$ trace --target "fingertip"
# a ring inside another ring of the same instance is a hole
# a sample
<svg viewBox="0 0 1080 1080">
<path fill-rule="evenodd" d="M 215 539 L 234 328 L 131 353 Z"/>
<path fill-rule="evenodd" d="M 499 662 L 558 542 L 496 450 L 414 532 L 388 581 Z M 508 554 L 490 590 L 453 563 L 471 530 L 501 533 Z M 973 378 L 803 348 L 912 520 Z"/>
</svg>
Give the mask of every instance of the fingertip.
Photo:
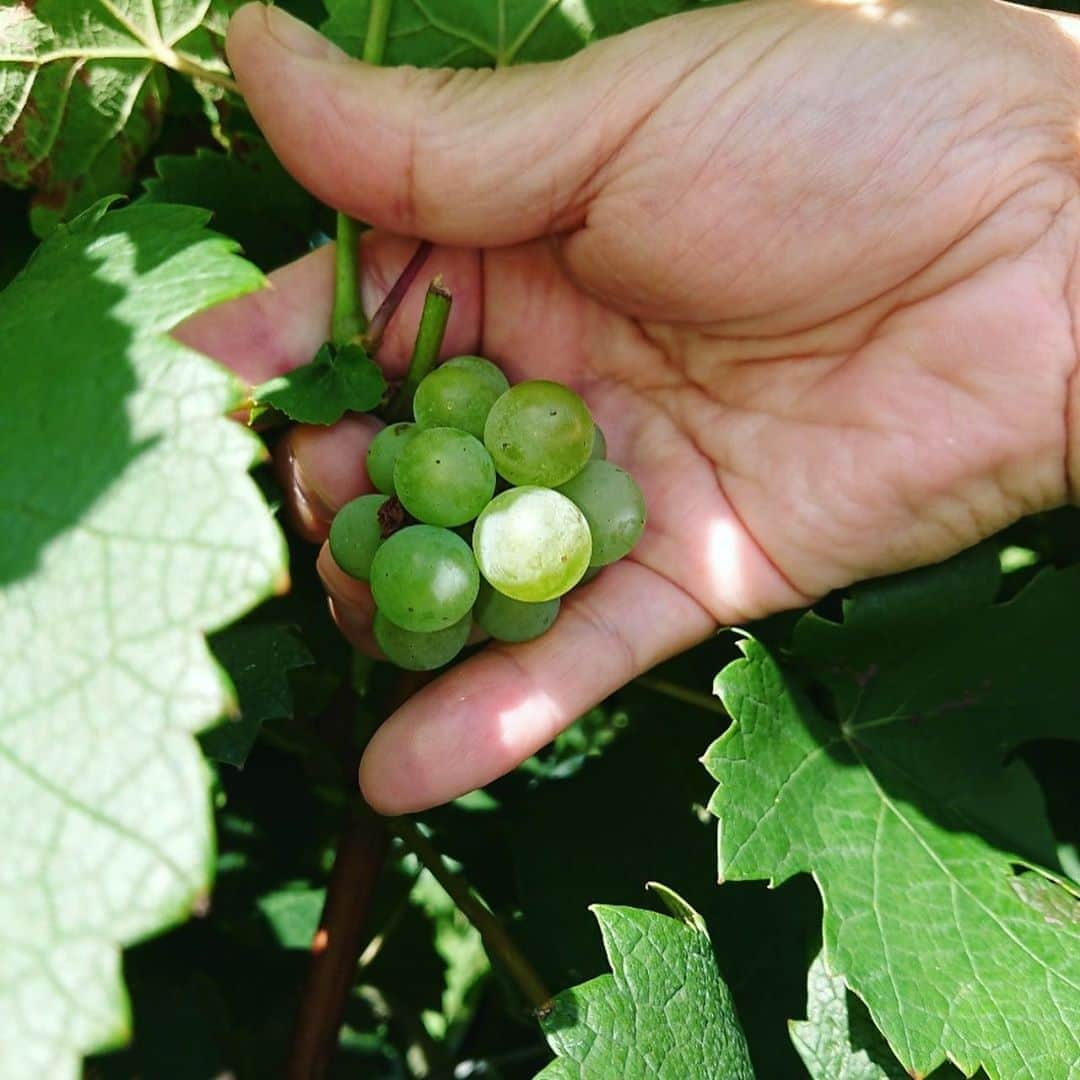
<svg viewBox="0 0 1080 1080">
<path fill-rule="evenodd" d="M 377 813 L 384 816 L 395 816 L 421 809 L 415 806 L 407 799 L 401 799 L 401 793 L 392 782 L 388 785 L 382 782 L 384 774 L 380 773 L 377 761 L 373 763 L 369 753 L 365 751 L 358 768 L 358 781 L 361 793 L 366 803 Z"/>
</svg>

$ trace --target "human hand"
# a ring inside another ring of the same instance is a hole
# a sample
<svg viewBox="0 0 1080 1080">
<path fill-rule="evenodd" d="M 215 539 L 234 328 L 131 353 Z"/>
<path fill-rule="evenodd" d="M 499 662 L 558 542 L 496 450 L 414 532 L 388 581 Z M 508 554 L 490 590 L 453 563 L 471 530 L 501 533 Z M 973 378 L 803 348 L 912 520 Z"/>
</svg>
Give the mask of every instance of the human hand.
<svg viewBox="0 0 1080 1080">
<path fill-rule="evenodd" d="M 253 114 L 285 166 L 323 201 L 377 226 L 364 240 L 364 300 L 371 311 L 421 236 L 440 244 L 426 270 L 442 273 L 455 298 L 445 352 L 490 355 L 514 381 L 544 375 L 577 388 L 607 434 L 610 458 L 633 473 L 646 494 L 650 523 L 634 554 L 570 597 L 552 632 L 524 646 L 491 645 L 414 696 L 374 736 L 360 769 L 363 791 L 376 809 L 395 814 L 442 802 L 507 772 L 594 703 L 642 671 L 725 626 L 812 601 L 840 585 L 942 559 L 1024 515 L 1074 498 L 1080 473 L 1080 445 L 1068 435 L 1080 398 L 1071 377 L 1077 367 L 1077 70 L 1069 21 L 984 0 L 896 3 L 762 1 L 671 18 L 600 44 L 564 63 L 478 73 L 375 69 L 356 63 L 278 10 L 248 5 L 232 20 L 228 55 Z M 273 288 L 207 313 L 180 329 L 184 339 L 256 382 L 308 360 L 328 333 L 333 255 L 325 248 L 274 274 Z M 369 488 L 360 463 L 376 424 L 360 416 L 328 430 L 296 428 L 282 450 L 294 520 L 310 539 L 324 540 L 333 510 Z M 336 570 L 324 546 L 318 561 L 338 623 L 354 644 L 371 649 L 369 591 Z M 423 291 L 413 290 L 379 354 L 391 374 L 403 371 Z"/>
</svg>

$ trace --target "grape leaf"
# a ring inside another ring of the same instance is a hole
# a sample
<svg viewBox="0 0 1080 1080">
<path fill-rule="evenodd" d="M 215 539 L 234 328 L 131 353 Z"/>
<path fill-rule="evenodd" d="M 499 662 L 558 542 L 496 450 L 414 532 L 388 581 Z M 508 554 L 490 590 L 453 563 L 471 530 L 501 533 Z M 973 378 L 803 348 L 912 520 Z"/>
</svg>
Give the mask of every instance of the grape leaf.
<svg viewBox="0 0 1080 1080">
<path fill-rule="evenodd" d="M 199 148 L 194 155 L 161 155 L 153 162 L 157 175 L 145 182 L 144 200 L 201 206 L 213 212 L 213 227 L 239 241 L 247 257 L 265 270 L 274 269 L 306 252 L 316 223 L 317 203 L 285 171 L 264 140 L 247 134 L 231 137 L 229 154 Z"/>
<path fill-rule="evenodd" d="M 39 0 L 0 7 L 0 182 L 37 191 L 31 218 L 36 233 L 46 235 L 61 220 L 105 194 L 129 189 L 136 164 L 159 134 L 167 93 L 166 68 L 217 76 L 228 70 L 219 54 L 225 15 L 236 4 L 231 0 L 91 0 Z"/>
<path fill-rule="evenodd" d="M 1008 756 L 1025 739 L 1080 736 L 1076 713 L 1080 682 L 1072 630 L 1080 597 L 1080 568 L 1042 574 L 1008 603 L 994 603 L 1000 572 L 996 552 L 983 550 L 946 564 L 859 589 L 838 624 L 810 613 L 796 627 L 790 660 L 783 666 L 756 640 L 743 642 L 745 657 L 721 671 L 715 687 L 737 723 L 709 749 L 707 767 L 720 784 L 711 807 L 720 819 L 720 878 L 766 878 L 778 883 L 799 872 L 812 872 L 824 899 L 824 944 L 828 965 L 864 1000 L 897 1057 L 913 1075 L 925 1075 L 949 1056 L 968 1076 L 981 1065 L 992 1078 L 1074 1075 L 1080 1056 L 1080 901 L 1047 871 L 1016 873 L 1036 856 L 1052 865 L 1054 847 L 1040 794 L 1025 764 Z M 828 699 L 820 702 L 810 683 L 823 687 Z"/>
<path fill-rule="evenodd" d="M 203 734 L 200 740 L 204 753 L 212 759 L 242 768 L 265 720 L 290 717 L 294 707 L 287 672 L 312 664 L 313 659 L 293 628 L 276 624 L 251 623 L 227 629 L 216 635 L 211 643 L 213 653 L 231 679 L 239 701 L 239 714 Z"/>
<path fill-rule="evenodd" d="M 626 1080 L 697 1080 L 720 1077 L 730 1080 L 754 1080 L 745 1041 L 728 991 L 717 970 L 712 947 L 699 916 L 675 896 L 663 898 L 681 917 L 673 917 L 628 907 L 595 905 L 591 909 L 598 920 L 612 972 L 557 995 L 540 1018 L 542 1029 L 558 1057 L 537 1076 L 547 1080 L 592 1080 L 618 1076 Z"/>
<path fill-rule="evenodd" d="M 808 1020 L 792 1021 L 789 1026 L 792 1040 L 813 1080 L 908 1080 L 908 1074 L 894 1057 L 880 1034 L 874 1027 L 858 999 L 849 994 L 842 978 L 830 975 L 826 967 L 824 953 L 819 953 L 811 965 L 808 976 Z"/>
<path fill-rule="evenodd" d="M 0 892 L 3 968 L 0 977 L 0 1076 L 77 1076 L 80 1053 L 128 1038 L 128 1006 L 119 976 L 119 948 L 180 920 L 205 903 L 213 857 L 207 771 L 192 735 L 228 709 L 232 695 L 202 636 L 232 620 L 285 581 L 283 540 L 247 472 L 262 448 L 249 432 L 224 418 L 241 393 L 232 376 L 168 337 L 169 328 L 198 309 L 259 287 L 263 277 L 227 241 L 204 230 L 206 213 L 183 207 L 143 206 L 107 213 L 99 206 L 54 233 L 0 297 L 0 365 L 6 380 L 0 435 L 0 618 L 0 817 L 5 822 Z"/>
<path fill-rule="evenodd" d="M 265 382 L 252 391 L 254 406 L 252 413 L 253 420 L 270 408 L 276 409 L 296 422 L 329 426 L 339 420 L 346 410 L 365 412 L 378 406 L 387 387 L 385 379 L 380 369 L 359 344 L 348 344 L 338 349 L 326 343 L 312 361 Z"/>
<path fill-rule="evenodd" d="M 391 11 L 384 63 L 439 67 L 479 67 L 559 59 L 571 55 L 594 40 L 676 12 L 707 6 L 697 0 L 482 0 L 397 0 Z M 361 56 L 371 0 L 327 0 L 328 17 L 322 31 L 353 56 Z"/>
</svg>

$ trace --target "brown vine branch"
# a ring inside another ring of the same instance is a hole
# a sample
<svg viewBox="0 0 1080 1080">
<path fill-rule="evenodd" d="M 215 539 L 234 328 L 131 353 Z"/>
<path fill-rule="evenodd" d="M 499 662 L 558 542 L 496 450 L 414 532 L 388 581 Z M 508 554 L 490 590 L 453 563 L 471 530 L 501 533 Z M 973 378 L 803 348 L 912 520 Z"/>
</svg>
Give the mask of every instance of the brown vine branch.
<svg viewBox="0 0 1080 1080">
<path fill-rule="evenodd" d="M 338 1041 L 341 1022 L 356 973 L 363 935 L 390 841 L 384 821 L 366 806 L 355 785 L 361 749 L 354 736 L 355 700 L 351 688 L 344 689 L 318 721 L 320 734 L 342 766 L 342 784 L 351 797 L 348 817 L 340 835 L 319 925 L 311 945 L 312 958 L 298 1010 L 287 1071 L 288 1080 L 317 1080 L 325 1076 Z M 381 712 L 388 716 L 429 679 L 431 675 L 402 672 L 385 698 Z"/>
<path fill-rule="evenodd" d="M 386 825 L 417 857 L 432 874 L 462 912 L 479 932 L 487 950 L 499 959 L 534 1010 L 541 1010 L 548 1006 L 551 996 L 539 975 L 492 912 L 478 899 L 467 882 L 459 875 L 451 871 L 438 851 L 409 818 L 387 819 Z"/>
<path fill-rule="evenodd" d="M 325 1076 L 337 1042 L 348 993 L 353 981 L 363 933 L 388 846 L 388 835 L 381 822 L 366 806 L 355 810 L 340 839 L 319 925 L 311 946 L 312 957 L 298 1015 L 287 1074 L 290 1080 L 312 1080 Z"/>
</svg>

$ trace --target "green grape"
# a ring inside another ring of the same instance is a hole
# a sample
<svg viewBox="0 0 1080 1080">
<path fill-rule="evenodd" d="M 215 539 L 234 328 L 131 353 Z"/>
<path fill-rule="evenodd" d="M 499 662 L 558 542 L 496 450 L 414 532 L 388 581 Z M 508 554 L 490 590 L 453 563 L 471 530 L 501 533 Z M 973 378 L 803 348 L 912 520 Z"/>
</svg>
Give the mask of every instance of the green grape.
<svg viewBox="0 0 1080 1080">
<path fill-rule="evenodd" d="M 509 383 L 506 376 L 496 364 L 483 357 L 472 355 L 464 355 L 447 360 L 441 367 L 458 368 L 472 372 L 485 380 L 500 395 L 509 389 Z"/>
<path fill-rule="evenodd" d="M 634 547 L 644 530 L 646 515 L 644 499 L 639 487 L 628 473 L 606 461 L 593 460 L 589 462 L 581 472 L 557 489 L 579 507 L 588 522 L 593 544 L 590 566 L 605 566 L 622 558 Z"/>
<path fill-rule="evenodd" d="M 394 484 L 399 500 L 408 512 L 424 523 L 449 527 L 462 525 L 474 519 L 490 500 L 494 492 L 496 476 L 493 461 L 484 446 L 473 436 L 450 427 L 434 427 L 418 430 L 399 455 L 394 470 Z"/>
<path fill-rule="evenodd" d="M 506 596 L 490 586 L 486 581 L 482 581 L 473 614 L 477 622 L 493 639 L 506 642 L 525 642 L 540 636 L 548 630 L 556 618 L 560 608 L 560 600 L 556 598 L 541 603 L 526 603 Z"/>
<path fill-rule="evenodd" d="M 406 422 L 391 424 L 378 433 L 370 444 L 367 454 L 367 470 L 372 483 L 377 490 L 388 495 L 395 495 L 394 482 L 394 470 L 396 461 L 401 452 L 414 436 L 418 430 L 415 424 Z"/>
<path fill-rule="evenodd" d="M 377 610 L 373 622 L 374 636 L 380 648 L 388 660 L 403 669 L 415 671 L 433 670 L 450 662 L 466 644 L 471 628 L 472 619 L 468 613 L 452 625 L 437 631 L 425 633 L 406 630 L 393 623 L 381 610 Z"/>
<path fill-rule="evenodd" d="M 511 489 L 495 497 L 481 513 L 474 526 L 473 547 L 480 570 L 494 588 L 513 599 L 534 603 L 550 600 L 565 594 L 578 582 L 587 569 L 591 553 L 591 540 L 586 519 L 570 499 L 551 489 L 526 486 Z"/>
<path fill-rule="evenodd" d="M 594 425 L 594 438 L 590 458 L 592 460 L 602 460 L 606 459 L 607 451 L 606 439 L 602 430 L 598 425 Z"/>
<path fill-rule="evenodd" d="M 597 578 L 605 567 L 594 565 L 590 565 L 590 567 L 582 577 L 578 585 L 584 585 L 588 584 Z"/>
<path fill-rule="evenodd" d="M 496 366 L 483 358 L 464 356 L 448 361 L 428 374 L 417 387 L 413 404 L 416 421 L 421 428 L 452 427 L 469 433 L 478 439 L 482 439 L 486 420 L 493 403 L 510 387 L 506 379 Z"/>
<path fill-rule="evenodd" d="M 499 473 L 513 484 L 555 487 L 571 479 L 589 460 L 594 440 L 594 425 L 587 407 L 580 397 L 567 387 L 544 379 L 518 383 L 498 399 L 489 413 L 484 433 L 484 441 Z"/>
<path fill-rule="evenodd" d="M 448 530 L 428 525 L 415 525 L 400 530 L 383 542 L 375 553 L 370 572 L 372 593 L 377 607 L 394 623 L 406 630 L 427 633 L 446 628 L 460 620 L 472 607 L 478 592 L 479 576 L 475 560 L 467 544 L 458 536 Z"/>
<path fill-rule="evenodd" d="M 339 510 L 332 521 L 329 534 L 329 547 L 335 562 L 345 573 L 360 580 L 368 580 L 372 560 L 376 550 L 383 541 L 382 524 L 379 518 L 379 511 L 389 498 L 384 494 L 367 494 L 352 500 Z"/>
</svg>

